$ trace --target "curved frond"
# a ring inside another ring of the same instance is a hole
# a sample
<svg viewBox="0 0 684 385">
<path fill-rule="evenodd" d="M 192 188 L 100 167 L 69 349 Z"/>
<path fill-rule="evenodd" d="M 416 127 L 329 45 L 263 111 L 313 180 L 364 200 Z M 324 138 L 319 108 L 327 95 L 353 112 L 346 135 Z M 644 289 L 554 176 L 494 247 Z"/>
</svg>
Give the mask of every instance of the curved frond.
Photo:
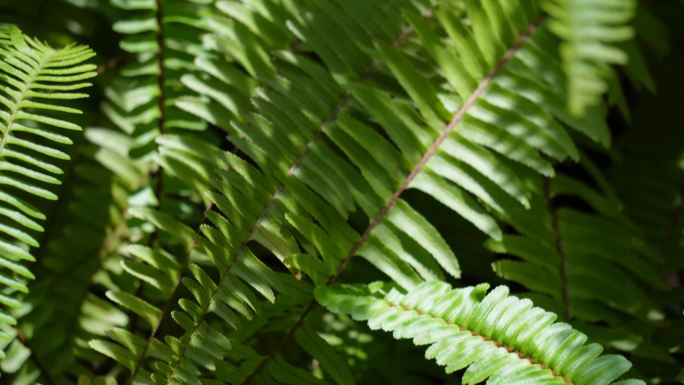
<svg viewBox="0 0 684 385">
<path fill-rule="evenodd" d="M 672 47 L 682 42 L 679 28 L 667 28 L 684 3 L 621 0 L 0 0 L 0 297 L 0 382 L 15 385 L 325 385 L 449 383 L 477 384 L 634 385 L 678 382 L 682 376 L 684 233 L 684 180 L 677 80 L 684 56 L 676 49 L 665 58 L 672 30 Z M 97 67 L 88 63 L 94 52 L 80 44 L 54 49 L 48 43 L 87 42 L 101 52 Z M 94 99 L 81 101 L 96 71 L 99 75 Z M 492 289 L 483 282 L 511 283 Z"/>
<path fill-rule="evenodd" d="M 16 322 L 10 312 L 21 305 L 21 294 L 27 292 L 26 281 L 35 277 L 24 263 L 36 261 L 29 249 L 40 247 L 36 235 L 44 229 L 40 223 L 46 216 L 38 206 L 40 199 L 57 200 L 54 186 L 59 185 L 62 172 L 60 165 L 70 158 L 65 147 L 72 143 L 71 132 L 82 130 L 67 114 L 81 114 L 79 110 L 66 106 L 70 100 L 88 97 L 82 90 L 92 85 L 86 81 L 95 76 L 95 65 L 83 63 L 95 55 L 88 47 L 72 45 L 61 49 L 55 49 L 41 42 L 23 35 L 15 27 L 11 32 L 11 41 L 0 44 L 0 81 L 2 85 L 0 96 L 0 202 L 0 264 L 2 268 L 0 280 L 3 290 L 0 324 L 13 326 Z M 0 337 L 3 345 L 11 340 L 9 329 L 4 327 Z"/>
<path fill-rule="evenodd" d="M 416 345 L 429 345 L 425 356 L 446 367 L 448 373 L 467 368 L 462 378 L 463 384 L 477 384 L 486 381 L 486 385 L 503 384 L 571 384 L 576 385 L 645 384 L 636 380 L 616 381 L 632 366 L 624 357 L 617 355 L 601 355 L 602 349 L 598 344 L 586 344 L 587 337 L 567 324 L 555 322 L 556 315 L 533 306 L 531 301 L 509 296 L 507 287 L 499 286 L 488 293 L 488 284 L 454 290 L 444 282 L 427 282 L 405 293 L 381 284 L 372 284 L 368 286 L 344 286 L 322 287 L 316 290 L 317 300 L 332 311 L 351 315 L 355 320 L 366 321 L 371 328 L 392 332 L 395 339 L 412 339 Z"/>
<path fill-rule="evenodd" d="M 460 278 L 462 271 L 456 252 L 432 223 L 405 197 L 408 190 L 420 191 L 458 214 L 499 245 L 508 242 L 510 225 L 554 252 L 554 224 L 576 230 L 579 239 L 597 235 L 581 233 L 582 224 L 606 225 L 601 219 L 572 209 L 541 217 L 539 180 L 559 179 L 556 164 L 580 160 L 579 143 L 588 141 L 605 147 L 611 142 L 603 104 L 578 115 L 566 112 L 572 86 L 557 51 L 561 40 L 553 34 L 556 20 L 544 14 L 538 1 L 477 1 L 451 2 L 411 0 L 393 2 L 343 1 L 218 1 L 199 19 L 194 11 L 205 1 L 176 0 L 168 1 L 115 1 L 132 15 L 115 26 L 125 36 L 122 46 L 136 58 L 124 72 L 132 82 L 112 97 L 106 111 L 113 122 L 132 135 L 161 168 L 151 173 L 154 180 L 145 190 L 148 201 L 130 211 L 132 221 L 141 224 L 121 250 L 121 271 L 133 284 L 110 287 L 106 298 L 128 314 L 129 328 L 113 328 L 89 345 L 129 370 L 132 383 L 150 384 L 253 383 L 296 384 L 321 381 L 287 361 L 282 349 L 292 340 L 313 357 L 328 355 L 306 328 L 317 304 L 311 296 L 312 285 L 326 286 L 338 280 L 359 255 L 405 290 L 423 287 L 423 283 Z M 261 355 L 242 345 L 274 317 L 282 339 L 265 347 Z M 216 126 L 227 134 L 226 153 L 210 140 L 166 126 L 177 112 L 189 126 L 211 137 Z M 614 290 L 593 294 L 613 308 L 627 307 L 640 314 L 648 301 L 638 289 L 639 296 L 616 303 Z M 162 202 L 166 190 L 192 197 L 176 206 Z M 344 382 L 345 372 L 324 364 L 323 371 Z M 640 256 L 623 260 L 619 268 L 637 269 Z M 611 253 L 605 272 L 621 263 Z M 164 176 L 173 176 L 174 190 L 161 183 Z M 570 195 L 585 191 L 570 183 Z M 546 283 L 558 295 L 556 282 Z M 192 193 L 202 191 L 202 202 Z M 194 192 L 177 187 L 188 184 Z"/>
<path fill-rule="evenodd" d="M 521 166 L 548 176 L 554 173 L 550 160 L 578 159 L 576 146 L 562 123 L 606 145 L 609 135 L 599 113 L 578 119 L 566 114 L 561 62 L 547 53 L 557 44 L 536 7 L 507 7 L 469 2 L 465 13 L 448 3 L 423 11 L 405 3 L 400 14 L 383 5 L 367 5 L 367 14 L 350 11 L 358 3 L 323 6 L 302 21 L 285 6 L 270 8 L 271 15 L 281 12 L 294 36 L 321 58 L 322 66 L 295 52 L 276 52 L 270 59 L 259 45 L 246 45 L 243 52 L 233 50 L 238 39 L 263 39 L 282 49 L 288 37 L 276 41 L 251 27 L 243 9 L 231 2 L 218 2 L 217 9 L 223 14 L 209 39 L 228 63 L 201 57 L 196 62 L 207 74 L 184 78 L 184 83 L 205 97 L 180 99 L 177 105 L 225 129 L 235 147 L 250 158 L 252 164 L 229 154 L 220 159 L 228 171 L 219 170 L 207 198 L 213 203 L 191 244 L 187 255 L 173 259 L 190 263 L 188 267 L 159 274 L 159 267 L 137 277 L 163 287 L 163 293 L 175 293 L 181 282 L 194 296 L 178 300 L 178 305 L 135 299 L 128 293 L 114 293 L 111 299 L 149 323 L 152 332 L 147 342 L 132 350 L 120 339 L 93 342 L 96 349 L 129 367 L 137 378 L 153 378 L 161 383 L 195 383 L 204 368 L 214 368 L 228 353 L 223 350 L 207 362 L 193 359 L 207 328 L 230 331 L 261 312 L 260 298 L 273 303 L 290 282 L 261 261 L 249 245 L 256 240 L 291 269 L 301 270 L 319 284 L 336 280 L 354 256 L 360 255 L 407 289 L 448 275 L 460 277 L 459 261 L 437 230 L 400 196 L 411 187 L 427 192 L 492 236 L 500 239 L 501 232 L 492 213 L 512 221 L 529 205 L 529 194 L 514 170 Z M 319 29 L 328 23 L 337 23 L 350 42 L 332 52 Z M 157 341 L 156 331 L 169 315 L 185 331 L 177 340 Z M 239 381 L 247 384 L 278 357 L 277 348 L 261 360 Z M 467 65 L 439 48 L 437 35 L 473 58 Z M 346 221 L 358 209 L 368 217 L 368 225 L 358 234 Z M 491 27 L 466 28 L 459 17 L 496 21 Z M 383 28 L 364 24 L 359 19 L 371 12 L 388 21 Z M 304 301 L 300 320 L 293 325 L 293 334 L 301 325 L 315 303 Z M 419 70 L 421 54 L 436 59 L 431 71 Z M 151 349 L 163 348 L 173 359 L 160 362 Z M 139 363 L 149 356 L 155 358 L 154 375 Z M 243 100 L 250 88 L 257 94 L 252 100 L 257 112 Z M 412 41 L 420 41 L 426 52 L 413 52 Z M 255 8 L 252 15 L 262 15 L 262 9 Z M 163 215 L 147 212 L 144 217 Z M 388 24 L 395 35 L 387 35 Z"/>
<path fill-rule="evenodd" d="M 52 218 L 45 227 L 46 240 L 36 254 L 37 264 L 32 270 L 37 278 L 29 287 L 30 293 L 25 299 L 27 311 L 23 312 L 18 327 L 21 339 L 15 340 L 8 350 L 7 362 L 13 363 L 2 367 L 3 371 L 14 378 L 13 384 L 35 383 L 39 378 L 54 384 L 69 384 L 72 378 L 91 374 L 82 362 L 96 362 L 92 351 L 82 348 L 91 339 L 103 336 L 105 331 L 125 324 L 126 316 L 120 309 L 95 294 L 93 288 L 106 287 L 120 284 L 120 266 L 112 260 L 118 248 L 127 235 L 127 212 L 129 195 L 139 187 L 143 173 L 133 161 L 127 157 L 131 142 L 122 134 L 99 128 L 88 128 L 85 132 L 86 141 L 80 142 L 76 147 L 67 173 L 71 174 L 68 188 L 60 198 L 60 205 L 53 210 Z"/>
</svg>

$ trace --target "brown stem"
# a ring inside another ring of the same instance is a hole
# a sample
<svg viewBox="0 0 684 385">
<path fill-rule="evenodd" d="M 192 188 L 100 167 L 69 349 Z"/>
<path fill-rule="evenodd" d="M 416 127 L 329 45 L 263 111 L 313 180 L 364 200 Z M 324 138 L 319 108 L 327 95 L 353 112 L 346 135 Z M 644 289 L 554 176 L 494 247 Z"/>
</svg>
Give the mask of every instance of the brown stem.
<svg viewBox="0 0 684 385">
<path fill-rule="evenodd" d="M 212 303 L 231 271 L 232 267 L 246 249 L 248 243 L 258 231 L 258 227 L 267 217 L 285 188 L 285 184 L 283 181 L 272 195 L 252 226 L 250 231 L 240 245 L 231 263 L 220 277 L 218 285 L 211 295 L 207 306 Z M 335 121 L 340 114 L 352 99 L 351 93 L 347 92 L 340 99 L 331 112 L 322 122 L 318 129 L 312 136 L 306 144 L 304 148 L 287 172 L 286 177 L 294 175 L 301 166 L 306 157 L 309 153 L 311 146 L 321 138 L 324 130 L 328 125 Z M 378 63 L 373 62 L 365 72 L 360 76 L 359 81 L 365 80 L 374 72 L 378 70 Z M 399 37 L 393 44 L 396 46 L 403 44 L 410 36 L 411 32 L 405 29 Z M 179 358 L 173 367 L 172 374 L 167 377 L 172 377 L 188 346 L 188 343 L 183 343 L 183 346 L 179 354 Z M 194 326 L 194 329 L 188 334 L 189 338 L 194 334 L 200 325 L 201 317 Z M 293 44 L 291 49 L 295 49 L 299 45 Z M 203 310 L 203 314 L 206 314 L 208 307 Z M 166 317 L 163 314 L 159 322 Z"/>
<path fill-rule="evenodd" d="M 328 281 L 328 285 L 334 283 L 347 267 L 350 261 L 368 240 L 373 230 L 382 222 L 389 211 L 396 203 L 403 192 L 407 189 L 429 161 L 437 152 L 442 144 L 457 125 L 462 121 L 469 109 L 473 106 L 505 65 L 511 60 L 514 55 L 524 44 L 543 21 L 543 16 L 532 24 L 528 28 L 523 34 L 519 36 L 514 46 L 507 50 L 488 75 L 483 79 L 475 90 L 458 110 L 436 140 L 381 209 L 371 221 L 369 225 L 362 235 L 352 246 L 346 256 Z M 263 359 L 260 363 L 243 381 L 242 385 L 249 384 L 266 365 L 274 358 L 277 353 L 303 324 L 306 318 L 316 306 L 316 301 L 311 301 L 294 325 Z"/>
</svg>

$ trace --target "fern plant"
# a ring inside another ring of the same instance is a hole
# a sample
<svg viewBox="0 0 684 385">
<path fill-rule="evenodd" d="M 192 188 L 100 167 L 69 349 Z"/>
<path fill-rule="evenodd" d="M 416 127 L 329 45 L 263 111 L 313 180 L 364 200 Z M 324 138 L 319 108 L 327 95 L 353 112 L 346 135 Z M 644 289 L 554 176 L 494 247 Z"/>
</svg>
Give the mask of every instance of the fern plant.
<svg viewBox="0 0 684 385">
<path fill-rule="evenodd" d="M 476 384 L 486 380 L 488 384 L 548 383 L 557 384 L 613 383 L 630 365 L 622 356 L 601 355 L 602 348 L 597 345 L 585 345 L 586 336 L 563 323 L 552 323 L 557 315 L 532 307 L 531 301 L 507 297 L 508 289 L 501 286 L 487 294 L 488 285 L 453 290 L 444 282 L 427 282 L 406 294 L 374 284 L 366 290 L 321 287 L 317 291 L 318 300 L 334 311 L 351 314 L 354 319 L 367 320 L 371 328 L 392 331 L 396 338 L 412 338 L 416 345 L 430 344 L 425 357 L 434 359 L 450 373 L 468 366 L 462 380 L 466 384 Z M 628 380 L 619 384 L 636 384 L 640 381 Z M 491 319 L 489 324 L 480 320 Z"/>
<path fill-rule="evenodd" d="M 94 64 L 81 64 L 95 54 L 87 47 L 71 45 L 61 49 L 54 49 L 48 45 L 24 35 L 14 26 L 3 24 L 0 28 L 0 45 L 3 91 L 0 97 L 2 121 L 2 139 L 0 143 L 0 177 L 2 204 L 0 209 L 2 214 L 0 247 L 2 251 L 1 261 L 3 270 L 0 276 L 3 288 L 0 338 L 5 346 L 15 337 L 11 327 L 17 324 L 12 310 L 20 308 L 22 303 L 22 294 L 27 292 L 28 280 L 35 278 L 26 262 L 36 261 L 29 249 L 38 247 L 37 233 L 43 231 L 40 221 L 47 219 L 45 213 L 35 203 L 36 199 L 57 200 L 53 186 L 60 184 L 60 163 L 70 158 L 63 148 L 73 142 L 68 131 L 81 131 L 81 126 L 63 118 L 63 114 L 81 114 L 80 110 L 67 106 L 65 101 L 87 97 L 81 90 L 92 85 L 84 81 L 95 76 Z"/>
<path fill-rule="evenodd" d="M 1 365 L 3 381 L 13 384 L 144 384 L 148 385 L 434 383 L 631 385 L 681 382 L 682 294 L 679 281 L 682 265 L 677 257 L 681 227 L 676 204 L 659 206 L 656 192 L 630 197 L 642 188 L 633 171 L 662 165 L 676 176 L 676 145 L 664 160 L 650 154 L 642 159 L 631 154 L 627 124 L 643 89 L 654 90 L 657 80 L 648 70 L 663 52 L 659 7 L 630 0 L 400 0 L 384 1 L 340 0 L 27 0 L 25 4 L 7 3 L 7 19 L 53 44 L 68 44 L 61 51 L 4 25 L 0 30 L 4 75 L 2 164 L 3 191 L 2 254 L 9 274 L 2 275 L 6 353 Z M 101 76 L 84 119 L 71 123 L 60 115 L 81 111 L 65 103 L 77 98 L 97 69 Z M 644 224 L 643 211 L 675 216 L 665 222 L 666 242 Z M 41 26 L 42 18 L 25 11 L 33 6 L 67 14 Z M 88 43 L 100 52 L 98 65 L 83 64 L 93 53 L 73 41 Z M 83 137 L 57 132 L 87 126 Z M 58 183 L 63 168 L 68 182 L 59 189 L 44 186 Z M 61 195 L 58 206 L 37 200 Z M 36 260 L 30 268 L 16 262 Z"/>
</svg>

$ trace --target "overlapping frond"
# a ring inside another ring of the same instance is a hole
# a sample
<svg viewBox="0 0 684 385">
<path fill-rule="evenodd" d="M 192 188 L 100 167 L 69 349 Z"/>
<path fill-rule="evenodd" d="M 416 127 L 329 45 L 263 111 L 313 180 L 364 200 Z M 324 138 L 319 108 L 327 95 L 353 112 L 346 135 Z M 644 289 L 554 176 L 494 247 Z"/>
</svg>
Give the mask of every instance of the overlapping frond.
<svg viewBox="0 0 684 385">
<path fill-rule="evenodd" d="M 107 91 L 108 101 L 103 107 L 103 111 L 114 125 L 132 138 L 134 143 L 129 156 L 147 163 L 151 175 L 150 188 L 155 197 L 153 205 L 158 205 L 170 195 L 187 193 L 181 189 L 186 186 L 195 192 L 205 190 L 207 177 L 201 178 L 196 175 L 207 174 L 207 166 L 194 167 L 198 162 L 183 156 L 184 151 L 163 151 L 158 140 L 163 134 L 168 135 L 164 142 L 178 142 L 175 149 L 190 141 L 212 141 L 212 137 L 206 133 L 207 125 L 204 121 L 176 107 L 179 96 L 188 96 L 189 90 L 181 82 L 182 76 L 193 76 L 199 69 L 192 63 L 203 51 L 201 38 L 206 26 L 204 11 L 212 1 L 201 0 L 141 1 L 117 0 L 112 2 L 121 12 L 119 18 L 113 25 L 114 30 L 123 35 L 120 46 L 128 56 L 121 60 L 126 63 L 121 70 L 120 81 L 112 84 Z M 170 177 L 176 177 L 165 186 L 164 181 Z"/>
<path fill-rule="evenodd" d="M 95 292 L 116 285 L 125 284 L 124 277 L 120 277 L 120 267 L 112 258 L 121 242 L 126 238 L 128 198 L 132 191 L 139 187 L 143 173 L 128 155 L 130 140 L 122 134 L 117 134 L 105 129 L 88 128 L 84 134 L 88 140 L 80 143 L 72 156 L 70 186 L 60 199 L 60 205 L 53 213 L 46 230 L 47 240 L 37 254 L 38 264 L 32 269 L 38 279 L 30 285 L 30 293 L 25 300 L 27 311 L 22 316 L 19 329 L 23 339 L 16 340 L 8 350 L 8 357 L 1 370 L 12 376 L 12 385 L 31 384 L 42 381 L 54 384 L 72 384 L 75 377 L 90 373 L 81 363 L 103 361 L 100 357 L 87 346 L 87 340 L 102 336 L 105 330 L 125 324 L 126 317 L 118 308 L 99 297 Z"/>
<path fill-rule="evenodd" d="M 535 234 L 522 230 L 522 235 L 504 236 L 503 241 L 491 241 L 488 246 L 496 252 L 516 255 L 524 259 L 524 263 L 505 261 L 496 262 L 494 269 L 507 278 L 512 278 L 526 286 L 553 296 L 560 300 L 560 285 L 570 285 L 570 303 L 575 302 L 578 312 L 582 312 L 580 304 L 584 300 L 596 299 L 613 308 L 633 314 L 647 314 L 650 300 L 633 280 L 640 279 L 649 284 L 664 285 L 653 264 L 659 258 L 656 252 L 646 245 L 638 231 L 620 213 L 615 202 L 597 193 L 578 180 L 564 176 L 558 176 L 549 183 L 549 196 L 538 195 L 535 200 L 536 207 L 527 213 L 530 219 L 534 218 L 545 223 L 545 233 Z M 601 211 L 593 213 L 570 207 L 555 207 L 548 211 L 548 200 L 560 197 L 587 199 L 593 208 Z M 566 277 L 561 277 L 559 269 L 562 259 L 567 268 Z M 615 281 L 600 278 L 609 276 L 621 276 L 620 284 L 610 283 Z M 592 284 L 602 285 L 584 293 L 577 291 Z M 584 316 L 597 317 L 601 313 L 593 309 Z M 540 281 L 538 277 L 547 277 L 546 283 Z M 599 298 L 590 298 L 591 294 Z M 539 267 L 545 272 L 537 271 Z M 616 285 L 611 289 L 608 285 Z"/>
<path fill-rule="evenodd" d="M 543 3 L 545 10 L 553 17 L 548 27 L 564 41 L 561 51 L 568 84 L 568 108 L 574 115 L 583 115 L 588 108 L 601 104 L 601 98 L 609 90 L 609 83 L 614 82 L 615 74 L 610 65 L 625 65 L 628 61 L 628 54 L 620 44 L 631 39 L 635 33 L 630 23 L 636 11 L 637 3 L 632 0 L 548 0 Z"/>
<path fill-rule="evenodd" d="M 477 384 L 486 381 L 487 385 L 500 384 L 557 384 L 590 385 L 606 384 L 636 385 L 645 383 L 639 380 L 616 381 L 632 366 L 624 357 L 617 355 L 601 355 L 603 349 L 595 343 L 587 344 L 587 336 L 565 323 L 555 322 L 557 315 L 533 306 L 531 301 L 510 296 L 506 287 L 500 286 L 489 292 L 487 284 L 454 290 L 444 282 L 427 282 L 405 293 L 378 283 L 367 286 L 339 286 L 318 288 L 316 293 L 317 299 L 332 311 L 350 315 L 356 320 L 367 321 L 371 328 L 392 332 L 396 339 L 412 339 L 416 345 L 427 345 L 426 358 L 434 359 L 450 373 L 467 368 L 462 378 L 463 384 Z"/>
<path fill-rule="evenodd" d="M 88 47 L 73 45 L 60 49 L 55 49 L 39 41 L 23 35 L 17 28 L 0 31 L 3 36 L 0 43 L 2 92 L 0 96 L 0 126 L 2 130 L 0 146 L 0 262 L 2 269 L 0 280 L 2 287 L 0 322 L 3 328 L 0 337 L 3 346 L 11 341 L 13 332 L 7 327 L 16 324 L 11 311 L 20 307 L 22 294 L 27 292 L 27 281 L 35 277 L 25 263 L 36 261 L 30 249 L 39 247 L 36 235 L 44 230 L 41 223 L 46 217 L 40 206 L 40 200 L 57 200 L 53 187 L 60 184 L 61 166 L 70 157 L 65 148 L 72 143 L 72 133 L 81 129 L 68 114 L 81 114 L 79 110 L 67 106 L 68 101 L 87 97 L 83 90 L 91 85 L 87 80 L 95 76 L 94 65 L 83 63 L 95 55 Z"/>
<path fill-rule="evenodd" d="M 198 314 L 192 313 L 188 323 L 183 324 L 191 326 L 181 341 L 187 351 L 181 350 L 177 362 L 170 361 L 174 368 L 158 376 L 162 381 L 164 374 L 168 377 L 184 376 L 184 371 L 196 365 L 187 358 L 196 348 L 195 343 L 188 347 L 192 341 L 202 337 L 197 333 L 205 327 L 203 318 L 207 311 L 226 317 L 228 325 L 234 325 L 239 319 L 232 308 L 249 317 L 250 312 L 249 307 L 244 305 L 243 301 L 250 301 L 250 307 L 257 303 L 250 290 L 256 290 L 270 299 L 273 295 L 268 287 L 269 283 L 275 286 L 276 284 L 267 279 L 266 286 L 262 281 L 272 275 L 267 268 L 255 258 L 245 244 L 256 234 L 257 225 L 261 225 L 261 219 L 257 210 L 269 210 L 276 207 L 273 198 L 279 191 L 277 178 L 266 179 L 266 175 L 260 175 L 253 167 L 234 157 L 229 157 L 228 161 L 234 170 L 229 176 L 232 180 L 241 177 L 239 173 L 246 172 L 243 176 L 248 178 L 249 184 L 242 184 L 245 189 L 249 187 L 252 200 L 243 202 L 248 205 L 243 207 L 240 212 L 245 214 L 244 222 L 237 222 L 238 217 L 233 219 L 236 231 L 229 236 L 239 239 L 233 243 L 222 243 L 215 251 L 217 255 L 210 254 L 214 260 L 214 265 L 221 269 L 224 280 L 220 281 L 219 285 L 213 284 L 208 275 L 198 266 L 191 267 L 192 275 L 188 275 L 183 281 L 184 285 L 190 287 L 198 287 L 200 290 L 190 290 L 198 297 L 192 300 L 183 300 L 182 304 L 191 304 L 198 300 L 202 310 Z M 310 135 L 315 136 L 316 131 L 321 131 L 316 127 L 326 121 L 322 110 L 320 118 L 311 118 L 310 129 Z M 227 223 L 225 219 L 213 212 L 208 212 L 207 221 L 215 221 L 216 226 L 221 226 L 221 222 Z M 225 207 L 229 204 L 235 204 L 212 194 L 212 199 L 218 207 Z M 221 236 L 223 238 L 214 240 L 218 243 L 225 237 L 211 227 L 205 226 L 207 237 Z M 225 259 L 228 252 L 237 252 L 241 259 L 247 260 L 234 263 L 230 258 Z M 253 183 L 259 183 L 262 187 L 266 186 L 272 193 L 260 192 Z M 222 291 L 229 289 L 241 294 L 224 297 Z M 292 75 L 301 77 L 307 73 L 292 68 Z M 210 293 L 209 302 L 205 302 L 201 296 L 204 291 Z M 287 177 L 287 168 L 281 168 L 279 178 Z M 330 103 L 328 114 L 335 109 L 334 102 Z M 320 86 L 330 86 L 335 84 L 330 80 Z M 274 210 L 267 215 L 280 216 L 279 212 Z M 341 99 L 343 95 L 341 91 L 333 89 Z M 174 318 L 182 317 L 185 312 L 179 312 Z M 222 250 L 229 244 L 233 250 Z M 256 285 L 254 289 L 249 288 L 246 284 Z M 229 271 L 231 275 L 237 274 L 236 278 L 226 275 Z M 318 69 L 318 74 L 324 74 L 323 69 Z M 257 202 L 256 198 L 263 199 L 262 203 Z M 99 350 L 105 350 L 100 342 Z M 212 241 L 208 240 L 199 239 L 205 243 Z M 306 143 L 302 143 L 302 151 L 304 150 Z M 257 177 L 261 179 L 249 182 Z M 145 348 L 141 353 L 146 354 Z M 150 307 L 146 308 L 154 313 Z M 239 299 L 236 303 L 233 298 Z M 296 159 L 289 160 L 294 163 Z M 249 206 L 254 205 L 254 210 Z M 273 96 L 279 96 L 275 92 Z M 223 182 L 216 186 L 220 187 Z M 176 282 L 180 284 L 177 277 Z M 316 69 L 313 63 L 312 68 Z M 283 158 L 283 162 L 288 160 Z M 176 367 L 180 367 L 177 372 Z M 283 77 L 283 81 L 287 79 Z"/>
<path fill-rule="evenodd" d="M 109 298 L 148 323 L 149 339 L 140 339 L 123 330 L 111 331 L 111 341 L 93 341 L 93 347 L 128 367 L 140 383 L 198 383 L 205 376 L 229 383 L 248 383 L 253 380 L 295 383 L 291 378 L 275 378 L 273 365 L 282 365 L 277 344 L 268 355 L 250 360 L 231 360 L 230 340 L 218 343 L 209 355 L 201 350 L 217 334 L 227 334 L 261 313 L 263 299 L 273 302 L 285 291 L 302 311 L 286 338 L 296 334 L 314 305 L 306 296 L 292 294 L 292 280 L 264 264 L 252 245 L 258 242 L 291 270 L 301 272 L 320 285 L 336 279 L 355 255 L 361 256 L 406 288 L 461 273 L 456 257 L 436 229 L 400 196 L 409 187 L 425 191 L 497 240 L 503 236 L 496 219 L 515 221 L 530 205 L 531 194 L 515 170 L 522 167 L 549 177 L 554 174 L 552 162 L 578 158 L 578 151 L 565 125 L 604 145 L 610 141 L 601 113 L 596 110 L 579 119 L 566 113 L 565 79 L 560 60 L 551 54 L 557 45 L 536 4 L 518 3 L 503 6 L 495 2 L 467 2 L 466 10 L 444 2 L 433 9 L 424 4 L 401 3 L 401 13 L 392 5 L 364 2 L 316 3 L 311 12 L 293 12 L 286 2 L 257 7 L 238 2 L 217 2 L 218 14 L 210 23 L 213 34 L 206 38 L 217 54 L 198 58 L 194 63 L 206 73 L 184 76 L 183 83 L 203 97 L 179 98 L 177 105 L 227 130 L 231 143 L 252 162 L 247 162 L 232 154 L 220 156 L 208 198 L 212 206 L 197 232 L 158 213 L 147 211 L 140 214 L 165 232 L 181 235 L 184 257 L 143 247 L 131 253 L 141 259 L 129 272 L 159 289 L 163 298 L 171 298 L 184 285 L 193 296 L 172 302 L 135 298 L 129 293 L 112 293 Z M 179 336 L 158 340 L 158 329 L 167 326 L 169 315 L 185 331 Z M 332 25 L 345 36 L 334 50 L 324 29 Z M 353 213 L 362 213 L 368 221 L 360 233 L 347 223 Z M 235 377 L 226 376 L 218 369 L 230 362 L 237 364 Z M 319 56 L 323 66 L 300 54 L 299 50 Z M 281 29 L 276 20 L 288 20 L 289 34 Z M 183 147 L 189 155 L 194 145 L 188 142 Z M 363 23 L 363 17 L 383 23 Z"/>
<path fill-rule="evenodd" d="M 649 128 L 630 145 L 608 150 L 613 132 L 618 142 L 628 137 L 616 112 L 638 120 L 642 103 L 632 103 L 636 91 L 656 89 L 640 43 L 663 52 L 664 30 L 646 10 L 661 7 L 634 0 L 259 0 L 0 0 L 1 19 L 12 20 L 51 42 L 88 41 L 102 50 L 99 112 L 89 110 L 83 119 L 66 119 L 94 67 L 78 63 L 93 53 L 74 45 L 59 51 L 24 36 L 14 27 L 0 23 L 0 135 L 0 309 L 0 347 L 16 334 L 0 364 L 2 382 L 14 385 L 246 385 L 467 383 L 508 384 L 644 385 L 640 380 L 620 380 L 623 375 L 666 384 L 684 375 L 676 361 L 682 353 L 681 259 L 683 218 L 678 133 Z M 513 298 L 506 287 L 454 287 L 495 279 L 511 281 L 520 292 Z M 385 276 L 389 283 L 338 286 L 338 282 L 371 282 Z M 427 356 L 446 368 L 446 374 L 413 345 L 428 345 Z M 75 140 L 85 120 L 90 124 L 83 141 Z M 603 355 L 599 344 L 626 356 Z M 604 178 L 601 167 L 616 168 Z"/>
<path fill-rule="evenodd" d="M 553 232 L 539 216 L 540 189 L 533 181 L 554 177 L 556 163 L 580 159 L 577 137 L 606 146 L 611 142 L 601 105 L 577 116 L 566 111 L 573 84 L 557 52 L 560 42 L 552 23 L 536 1 L 395 2 L 341 1 L 218 1 L 200 22 L 173 12 L 201 2 L 116 2 L 139 16 L 116 25 L 127 36 L 122 46 L 140 61 L 125 70 L 139 86 L 114 100 L 118 108 L 108 110 L 111 120 L 135 137 L 140 146 L 157 146 L 161 170 L 200 191 L 207 189 L 200 219 L 184 222 L 167 210 L 135 209 L 130 212 L 144 236 L 121 248 L 123 273 L 136 283 L 108 291 L 107 298 L 129 314 L 129 327 L 114 328 L 90 346 L 128 368 L 135 384 L 293 384 L 326 382 L 286 360 L 282 350 L 292 341 L 317 360 L 335 382 L 347 383 L 346 371 L 326 362 L 331 347 L 308 332 L 308 318 L 315 310 L 311 284 L 325 286 L 337 280 L 356 256 L 361 256 L 405 290 L 425 287 L 423 283 L 460 277 L 459 259 L 435 227 L 403 197 L 406 190 L 419 190 L 456 212 L 500 245 L 509 242 L 508 225 L 553 245 Z M 212 143 L 166 128 L 171 116 L 182 110 L 189 127 L 219 126 L 227 135 L 232 151 L 226 154 Z M 195 45 L 178 44 L 187 51 L 165 59 L 164 50 L 173 48 L 171 26 L 175 22 L 206 32 L 201 41 L 207 51 L 190 60 Z M 244 343 L 273 319 L 283 338 L 259 355 Z M 594 217 L 570 210 L 557 213 L 559 226 L 566 228 L 581 223 L 605 224 Z M 563 383 L 565 378 L 528 361 L 526 374 Z M 182 86 L 167 84 L 172 64 L 178 64 Z M 596 294 L 611 307 L 629 308 L 632 304 L 612 303 L 614 292 Z M 515 355 L 496 356 L 501 364 L 512 369 L 518 364 Z M 566 192 L 560 178 L 551 181 L 554 194 Z M 569 182 L 569 195 L 586 192 Z M 638 268 L 629 258 L 622 267 Z M 160 200 L 163 191 L 155 187 L 153 194 Z M 632 302 L 649 303 L 641 294 Z M 543 263 L 554 264 L 553 253 Z"/>
<path fill-rule="evenodd" d="M 657 349 L 650 341 L 660 317 L 660 308 L 650 295 L 646 287 L 665 289 L 666 283 L 656 267 L 661 259 L 657 250 L 650 246 L 639 229 L 627 219 L 615 197 L 589 187 L 586 182 L 561 174 L 547 182 L 539 182 L 537 191 L 533 197 L 531 210 L 524 212 L 527 222 L 537 222 L 545 224 L 538 231 L 518 226 L 514 234 L 505 235 L 500 241 L 490 240 L 487 244 L 489 249 L 506 257 L 493 263 L 493 269 L 501 277 L 521 284 L 531 292 L 522 294 L 537 304 L 562 316 L 566 322 L 572 322 L 605 345 L 666 361 L 671 360 L 665 351 Z M 607 327 L 589 325 L 603 322 Z"/>
</svg>

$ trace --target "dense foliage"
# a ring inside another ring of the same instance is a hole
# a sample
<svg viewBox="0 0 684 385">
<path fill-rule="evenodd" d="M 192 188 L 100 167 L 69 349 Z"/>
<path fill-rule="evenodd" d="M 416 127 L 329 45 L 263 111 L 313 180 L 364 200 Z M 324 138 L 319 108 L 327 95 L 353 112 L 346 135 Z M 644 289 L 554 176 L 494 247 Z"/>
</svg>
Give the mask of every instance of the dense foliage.
<svg viewBox="0 0 684 385">
<path fill-rule="evenodd" d="M 684 383 L 684 292 L 681 281 L 684 268 L 684 139 L 679 112 L 682 57 L 680 51 L 682 1 L 577 0 L 0 0 L 0 309 L 0 382 L 15 385 L 110 384 L 168 385 L 439 384 L 524 384 L 623 385 Z"/>
</svg>

